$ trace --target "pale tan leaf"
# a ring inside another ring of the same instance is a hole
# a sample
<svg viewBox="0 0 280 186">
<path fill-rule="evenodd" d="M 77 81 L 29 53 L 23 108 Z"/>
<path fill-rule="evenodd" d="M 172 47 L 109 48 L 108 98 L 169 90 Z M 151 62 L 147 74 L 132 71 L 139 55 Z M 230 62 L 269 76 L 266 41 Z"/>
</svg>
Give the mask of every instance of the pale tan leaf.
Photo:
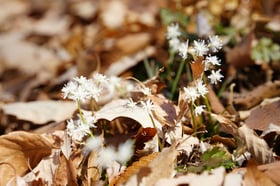
<svg viewBox="0 0 280 186">
<path fill-rule="evenodd" d="M 267 144 L 264 140 L 257 136 L 255 134 L 253 130 L 249 128 L 245 125 L 244 125 L 238 129 L 238 133 L 240 137 L 244 142 L 247 147 L 248 151 L 251 153 L 253 158 L 258 162 L 262 164 L 267 163 L 273 162 L 274 160 L 273 154 L 271 150 L 269 148 Z"/>
<path fill-rule="evenodd" d="M 127 106 L 128 100 L 122 99 L 117 99 L 119 100 L 114 100 L 111 102 L 107 104 L 99 110 L 95 112 L 96 119 L 105 119 L 111 121 L 119 117 L 126 117 L 134 120 L 141 124 L 143 128 L 154 127 L 148 113 L 143 109 L 142 108 L 137 106 L 133 108 L 130 108 Z M 155 124 L 158 129 L 161 129 L 161 125 L 154 117 Z"/>
<path fill-rule="evenodd" d="M 68 133 L 64 132 L 64 141 L 62 147 L 61 145 L 61 150 L 66 159 L 69 160 L 72 150 L 71 143 L 71 138 L 66 134 Z"/>
<path fill-rule="evenodd" d="M 30 184 L 32 181 L 41 179 L 44 183 L 49 185 L 53 185 L 54 176 L 57 166 L 58 168 L 59 162 L 59 157 L 60 151 L 54 150 L 53 150 L 52 154 L 48 156 L 43 158 L 37 166 L 30 172 L 23 177 L 24 181 Z"/>
<path fill-rule="evenodd" d="M 278 125 L 276 125 L 272 123 L 270 123 L 265 130 L 261 135 L 261 137 L 262 137 L 272 132 L 274 132 L 279 135 L 280 133 L 280 126 Z"/>
<path fill-rule="evenodd" d="M 219 130 L 226 133 L 231 134 L 234 136 L 238 133 L 238 128 L 236 124 L 234 122 L 227 118 L 221 115 L 213 114 L 213 113 L 210 115 L 220 123 L 220 128 Z"/>
<path fill-rule="evenodd" d="M 92 151 L 89 156 L 88 160 L 87 171 L 87 177 L 88 175 L 87 181 L 88 185 L 93 185 L 95 184 L 100 180 L 102 171 L 100 167 L 101 166 L 98 166 L 95 160 L 97 156 L 97 153 L 94 151 Z"/>
<path fill-rule="evenodd" d="M 54 101 L 49 100 L 51 101 L 43 101 L 23 102 L 19 102 L 7 104 L 5 104 L 2 108 L 5 114 L 10 115 L 16 116 L 18 119 L 32 122 L 35 124 L 44 124 L 51 121 L 59 122 L 70 118 L 75 110 L 76 110 L 76 106 L 74 102 Z"/>
<path fill-rule="evenodd" d="M 130 177 L 126 183 L 124 184 L 125 186 L 136 185 L 144 186 L 149 185 L 155 185 L 155 184 L 159 179 L 166 178 L 170 178 L 174 172 L 174 168 L 176 161 L 177 151 L 176 151 L 174 146 L 171 146 L 171 147 L 163 149 L 158 156 L 145 167 L 142 168 L 138 170 L 136 174 Z"/>
<path fill-rule="evenodd" d="M 225 171 L 224 167 L 220 167 L 210 171 L 205 171 L 201 174 L 196 174 L 190 173 L 184 176 L 180 176 L 176 178 L 172 178 L 166 179 L 168 178 L 163 179 L 159 179 L 155 185 L 156 186 L 167 186 L 165 185 L 172 186 L 184 185 L 193 186 L 204 186 L 202 185 L 213 186 L 222 185 L 224 178 Z"/>
<path fill-rule="evenodd" d="M 11 178 L 15 176 L 15 171 L 14 173 L 13 167 L 16 171 L 16 175 L 23 176 L 27 172 L 29 167 L 34 168 L 41 160 L 45 156 L 49 155 L 51 152 L 52 146 L 49 142 L 39 135 L 26 132 L 13 132 L 6 135 L 0 136 L 0 163 L 7 163 L 10 165 L 2 164 L 0 166 L 0 185 L 5 185 Z"/>
</svg>

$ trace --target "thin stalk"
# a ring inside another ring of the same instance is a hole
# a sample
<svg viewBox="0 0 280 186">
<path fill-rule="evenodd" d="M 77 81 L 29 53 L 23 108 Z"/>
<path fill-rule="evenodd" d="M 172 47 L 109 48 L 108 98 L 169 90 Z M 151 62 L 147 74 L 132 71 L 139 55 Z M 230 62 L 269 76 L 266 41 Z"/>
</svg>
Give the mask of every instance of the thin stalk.
<svg viewBox="0 0 280 186">
<path fill-rule="evenodd" d="M 158 134 L 157 135 L 159 148 L 160 152 L 161 151 L 163 147 Z M 149 116 L 152 122 L 153 127 L 156 129 L 156 126 L 153 118 L 151 114 L 149 114 Z"/>
<path fill-rule="evenodd" d="M 84 116 L 82 112 L 80 102 L 78 100 L 76 101 L 78 109 L 80 116 L 80 117 L 82 121 L 82 123 L 86 123 Z"/>
<path fill-rule="evenodd" d="M 174 97 L 175 92 L 179 82 L 180 77 L 182 73 L 184 66 L 185 62 L 184 64 L 184 61 L 181 61 L 179 68 L 177 73 L 173 84 L 172 83 L 171 95 L 171 99 L 175 98 Z"/>
<path fill-rule="evenodd" d="M 191 113 L 193 124 L 193 128 L 194 132 L 197 132 L 197 125 L 195 116 L 194 111 L 194 106 L 192 105 L 190 106 L 191 112 Z"/>
</svg>

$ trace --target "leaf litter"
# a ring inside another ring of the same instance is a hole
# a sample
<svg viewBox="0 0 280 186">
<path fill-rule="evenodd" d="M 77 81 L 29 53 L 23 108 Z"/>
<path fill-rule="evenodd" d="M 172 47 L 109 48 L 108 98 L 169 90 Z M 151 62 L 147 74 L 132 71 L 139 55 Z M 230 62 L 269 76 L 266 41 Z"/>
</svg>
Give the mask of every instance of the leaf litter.
<svg viewBox="0 0 280 186">
<path fill-rule="evenodd" d="M 276 11 L 277 1 L 219 1 L 187 1 L 177 2 L 161 0 L 153 1 L 114 0 L 108 1 L 37 1 L 2 0 L 0 19 L 0 111 L 0 175 L 1 185 L 178 185 L 182 184 L 195 185 L 279 185 L 279 149 L 280 145 L 278 112 L 279 108 L 279 40 L 277 35 L 280 28 L 278 22 L 279 12 Z M 273 100 L 265 103 L 267 99 Z"/>
</svg>

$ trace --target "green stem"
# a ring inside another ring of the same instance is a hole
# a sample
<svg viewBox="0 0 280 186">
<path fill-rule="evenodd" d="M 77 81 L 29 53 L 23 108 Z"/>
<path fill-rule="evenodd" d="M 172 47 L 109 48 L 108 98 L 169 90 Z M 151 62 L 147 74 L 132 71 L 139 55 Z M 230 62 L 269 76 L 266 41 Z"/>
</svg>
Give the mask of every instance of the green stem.
<svg viewBox="0 0 280 186">
<path fill-rule="evenodd" d="M 159 151 L 161 151 L 163 147 L 161 142 L 160 139 L 159 135 L 157 133 L 158 143 L 159 147 Z M 149 114 L 149 116 L 152 122 L 153 127 L 156 129 L 157 129 L 153 118 L 151 114 Z"/>
<path fill-rule="evenodd" d="M 191 109 L 191 113 L 193 124 L 193 128 L 194 132 L 197 132 L 197 125 L 194 111 L 194 107 L 192 103 L 190 107 Z"/>
<path fill-rule="evenodd" d="M 184 66 L 185 62 L 184 64 L 184 61 L 181 61 L 179 68 L 177 73 L 173 84 L 172 83 L 171 95 L 171 99 L 173 99 L 175 94 L 176 89 L 178 85 L 180 77 L 182 73 Z"/>
<path fill-rule="evenodd" d="M 78 109 L 80 116 L 81 119 L 83 123 L 85 123 L 85 119 L 83 114 L 81 108 L 80 102 L 78 100 L 76 101 Z"/>
</svg>

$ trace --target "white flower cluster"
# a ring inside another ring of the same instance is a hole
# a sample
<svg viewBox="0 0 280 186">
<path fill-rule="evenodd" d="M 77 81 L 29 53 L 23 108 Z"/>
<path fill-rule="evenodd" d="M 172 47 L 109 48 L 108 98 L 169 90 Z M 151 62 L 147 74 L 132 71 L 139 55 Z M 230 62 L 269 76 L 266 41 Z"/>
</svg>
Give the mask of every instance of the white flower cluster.
<svg viewBox="0 0 280 186">
<path fill-rule="evenodd" d="M 104 75 L 100 74 L 96 74 L 92 79 L 87 79 L 86 77 L 82 76 L 73 78 L 73 80 L 68 82 L 62 89 L 64 99 L 67 98 L 78 102 L 87 100 L 91 99 L 95 99 L 97 102 L 101 92 L 106 84 L 108 84 L 108 80 Z"/>
<path fill-rule="evenodd" d="M 78 119 L 75 120 L 71 119 L 67 121 L 67 126 L 66 130 L 73 140 L 78 141 L 82 141 L 84 137 L 90 134 L 91 132 L 90 128 L 95 127 L 97 126 L 93 125 L 96 123 L 96 118 L 93 116 L 92 116 L 91 112 L 82 112 L 82 115 L 78 114 Z"/>
<path fill-rule="evenodd" d="M 170 46 L 173 51 L 177 52 L 185 61 L 190 53 L 195 60 L 198 56 L 203 57 L 204 71 L 209 71 L 210 75 L 207 76 L 211 84 L 216 84 L 222 80 L 223 76 L 221 73 L 221 69 L 214 70 L 215 67 L 221 65 L 221 62 L 216 55 L 210 55 L 210 53 L 214 53 L 219 51 L 223 46 L 221 39 L 217 35 L 211 36 L 206 40 L 195 40 L 192 45 L 189 45 L 189 41 L 183 42 L 179 38 L 182 34 L 180 33 L 179 24 L 173 24 L 167 27 L 167 34 L 166 36 L 168 40 Z M 203 83 L 202 79 L 197 79 L 194 86 L 190 86 L 183 89 L 186 100 L 196 106 L 194 111 L 196 115 L 201 114 L 206 105 L 197 106 L 193 103 L 200 97 L 204 97 L 208 92 L 206 85 Z"/>
<path fill-rule="evenodd" d="M 126 163 L 131 157 L 132 156 L 134 152 L 133 147 L 133 142 L 132 140 L 128 140 L 124 143 L 119 145 L 117 149 L 116 148 L 112 146 L 108 146 L 104 147 L 103 144 L 103 139 L 100 137 L 96 137 L 92 138 L 89 138 L 86 143 L 86 150 L 90 150 L 91 151 L 93 150 L 97 152 L 97 159 L 95 160 L 98 165 L 104 168 L 111 166 L 115 161 L 116 161 L 122 164 Z"/>
</svg>

